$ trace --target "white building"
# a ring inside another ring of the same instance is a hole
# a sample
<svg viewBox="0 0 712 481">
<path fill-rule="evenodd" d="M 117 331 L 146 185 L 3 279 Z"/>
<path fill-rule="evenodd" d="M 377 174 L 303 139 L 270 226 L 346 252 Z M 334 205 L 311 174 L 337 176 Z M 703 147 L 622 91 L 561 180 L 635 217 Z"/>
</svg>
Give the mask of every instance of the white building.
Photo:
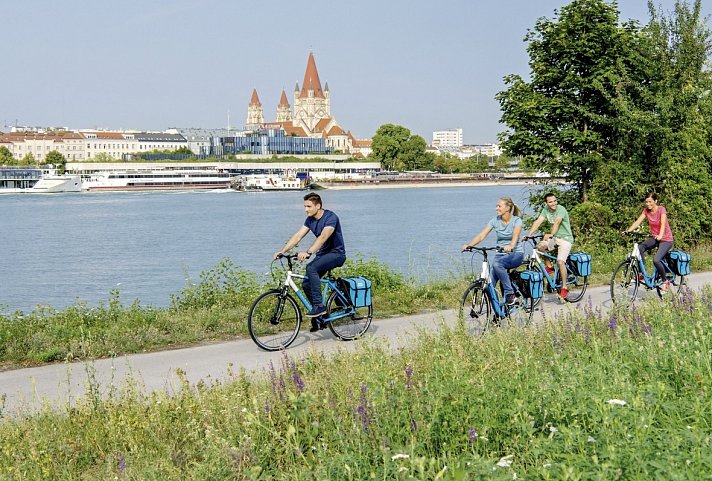
<svg viewBox="0 0 712 481">
<path fill-rule="evenodd" d="M 458 128 L 454 129 L 450 129 L 441 131 L 434 131 L 432 145 L 436 147 L 462 147 L 463 143 L 463 132 L 462 128 Z"/>
</svg>

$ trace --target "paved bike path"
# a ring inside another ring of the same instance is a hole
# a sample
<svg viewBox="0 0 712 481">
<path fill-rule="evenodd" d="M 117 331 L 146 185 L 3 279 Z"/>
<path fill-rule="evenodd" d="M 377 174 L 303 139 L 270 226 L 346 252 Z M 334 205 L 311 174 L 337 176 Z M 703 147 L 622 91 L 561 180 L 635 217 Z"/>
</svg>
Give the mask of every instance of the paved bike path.
<svg viewBox="0 0 712 481">
<path fill-rule="evenodd" d="M 186 348 L 123 356 L 93 361 L 56 364 L 0 372 L 0 407 L 4 396 L 3 415 L 10 416 L 24 412 L 35 412 L 45 404 L 61 408 L 83 396 L 90 387 L 106 393 L 112 386 L 121 388 L 129 378 L 139 382 L 146 392 L 162 390 L 172 394 L 182 389 L 177 373 L 180 369 L 190 383 L 223 381 L 243 369 L 250 371 L 266 369 L 271 362 L 278 367 L 284 354 L 280 352 L 265 352 L 257 348 L 250 338 L 233 341 L 200 345 Z M 458 310 L 452 309 L 386 319 L 375 318 L 368 335 L 385 338 L 394 346 L 406 345 L 419 329 L 434 330 L 442 323 L 455 324 Z M 608 285 L 588 288 L 583 300 L 577 304 L 560 303 L 553 294 L 545 294 L 540 308 L 534 315 L 533 323 L 541 322 L 543 315 L 550 317 L 560 312 L 577 308 L 588 302 L 605 309 L 611 306 Z M 343 349 L 351 350 L 358 346 L 359 341 L 347 342 L 339 341 L 326 329 L 316 333 L 302 332 L 286 352 L 291 356 L 300 357 L 310 349 L 328 353 Z M 712 271 L 690 275 L 687 284 L 694 290 L 705 284 L 712 284 Z M 645 291 L 642 295 L 655 296 L 654 291 Z"/>
</svg>

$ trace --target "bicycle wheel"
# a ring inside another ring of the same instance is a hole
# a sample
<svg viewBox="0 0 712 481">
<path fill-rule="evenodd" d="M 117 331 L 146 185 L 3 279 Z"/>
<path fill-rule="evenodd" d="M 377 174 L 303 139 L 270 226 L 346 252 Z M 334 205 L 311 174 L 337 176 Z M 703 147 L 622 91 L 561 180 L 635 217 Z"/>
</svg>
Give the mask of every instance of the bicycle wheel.
<svg viewBox="0 0 712 481">
<path fill-rule="evenodd" d="M 473 334 L 479 336 L 483 335 L 489 326 L 491 317 L 489 300 L 480 282 L 474 282 L 466 290 L 462 298 L 460 308 L 460 317 L 464 320 L 469 322 L 473 329 Z"/>
<path fill-rule="evenodd" d="M 637 265 L 635 263 L 635 259 L 626 259 L 619 264 L 614 271 L 610 284 L 610 292 L 611 298 L 614 303 L 621 302 L 625 303 L 634 301 L 639 287 L 639 274 Z"/>
<path fill-rule="evenodd" d="M 529 325 L 531 321 L 535 307 L 534 304 L 534 299 L 530 298 L 518 297 L 515 304 L 511 306 L 505 305 L 505 310 L 507 314 L 506 321 L 506 327 L 525 327 Z"/>
<path fill-rule="evenodd" d="M 326 306 L 327 310 L 327 317 L 341 314 L 353 310 L 351 314 L 328 322 L 328 326 L 331 332 L 338 338 L 345 341 L 352 340 L 362 337 L 368 330 L 372 321 L 372 305 L 361 307 L 352 307 L 345 302 L 344 296 L 333 290 L 328 298 Z"/>
<path fill-rule="evenodd" d="M 571 264 L 567 262 L 567 288 L 569 292 L 568 296 L 564 299 L 568 302 L 573 303 L 580 301 L 584 296 L 588 283 L 588 276 L 578 276 L 573 273 Z"/>
<path fill-rule="evenodd" d="M 275 351 L 285 349 L 294 341 L 299 333 L 301 322 L 301 313 L 294 298 L 288 294 L 284 294 L 277 288 L 264 293 L 256 299 L 249 311 L 248 318 L 248 328 L 251 338 L 261 348 L 268 351 Z"/>
</svg>

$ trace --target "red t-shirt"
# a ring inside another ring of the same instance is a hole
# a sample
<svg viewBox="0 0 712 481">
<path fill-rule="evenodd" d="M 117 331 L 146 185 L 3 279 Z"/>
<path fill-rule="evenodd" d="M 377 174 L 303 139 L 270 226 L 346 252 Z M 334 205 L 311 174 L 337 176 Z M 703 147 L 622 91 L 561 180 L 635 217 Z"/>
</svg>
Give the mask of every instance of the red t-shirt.
<svg viewBox="0 0 712 481">
<path fill-rule="evenodd" d="M 661 219 L 663 214 L 667 214 L 666 208 L 662 206 L 658 206 L 657 212 L 653 212 L 645 208 L 643 211 L 649 223 L 650 229 L 653 236 L 659 235 L 661 227 Z M 666 218 L 664 233 L 664 237 L 660 241 L 673 242 L 673 236 L 670 228 L 668 219 Z"/>
</svg>

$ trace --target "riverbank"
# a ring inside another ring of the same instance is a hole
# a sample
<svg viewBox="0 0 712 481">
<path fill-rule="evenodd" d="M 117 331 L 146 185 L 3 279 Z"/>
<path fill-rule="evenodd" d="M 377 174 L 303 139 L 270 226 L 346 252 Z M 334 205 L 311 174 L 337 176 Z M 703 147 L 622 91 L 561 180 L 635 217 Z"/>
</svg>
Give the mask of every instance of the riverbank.
<svg viewBox="0 0 712 481">
<path fill-rule="evenodd" d="M 493 180 L 445 180 L 423 179 L 393 180 L 359 179 L 351 180 L 323 181 L 312 183 L 312 189 L 317 190 L 350 190 L 373 189 L 396 189 L 425 188 L 474 187 L 511 186 L 526 185 L 533 185 L 536 183 L 535 179 L 515 179 Z"/>
</svg>

